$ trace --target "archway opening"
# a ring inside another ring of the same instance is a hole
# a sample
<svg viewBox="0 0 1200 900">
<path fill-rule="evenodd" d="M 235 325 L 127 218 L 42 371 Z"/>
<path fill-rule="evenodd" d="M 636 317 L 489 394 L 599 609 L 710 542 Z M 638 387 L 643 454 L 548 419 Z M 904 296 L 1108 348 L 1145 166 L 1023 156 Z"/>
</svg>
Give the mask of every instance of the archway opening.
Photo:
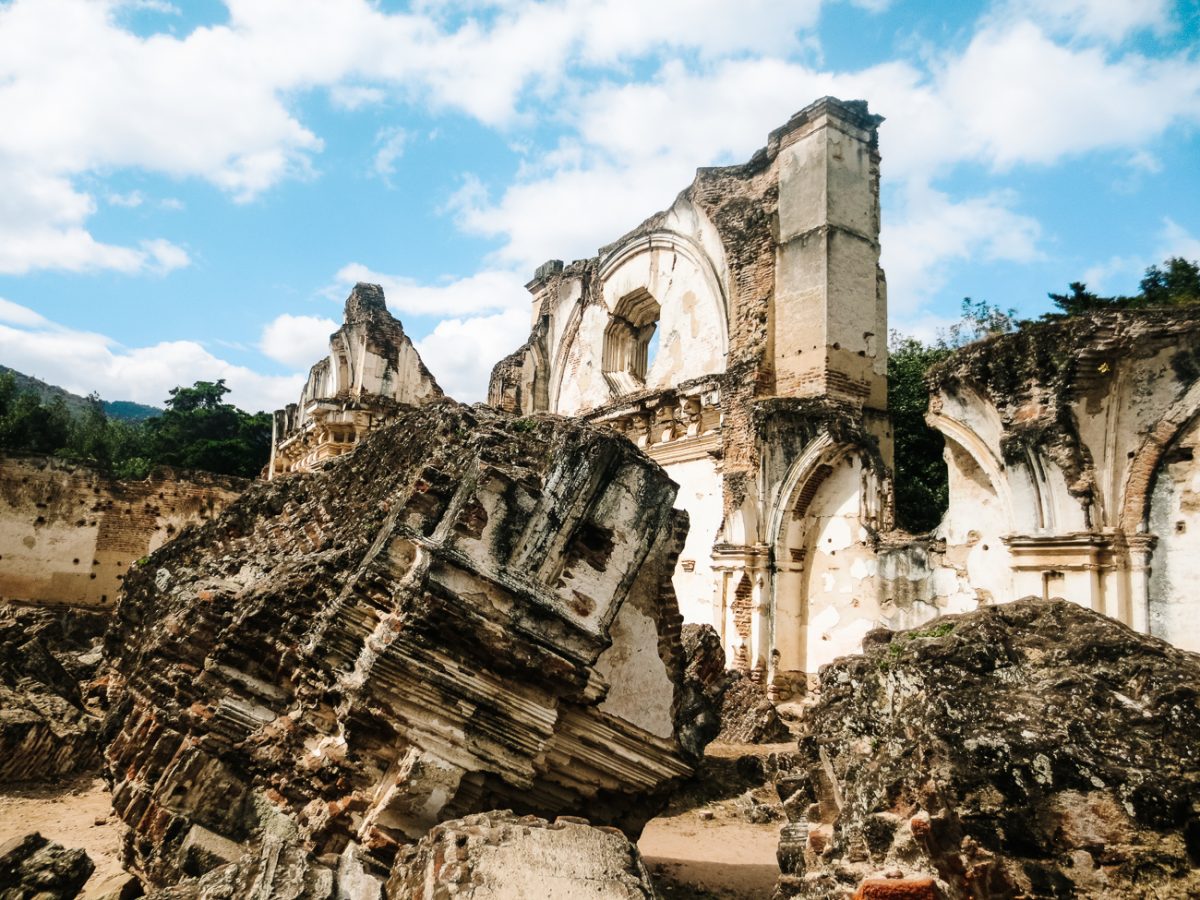
<svg viewBox="0 0 1200 900">
<path fill-rule="evenodd" d="M 640 288 L 623 297 L 612 311 L 605 331 L 602 364 L 603 375 L 616 395 L 631 393 L 644 387 L 654 340 L 661 312 L 659 304 L 646 289 Z"/>
</svg>

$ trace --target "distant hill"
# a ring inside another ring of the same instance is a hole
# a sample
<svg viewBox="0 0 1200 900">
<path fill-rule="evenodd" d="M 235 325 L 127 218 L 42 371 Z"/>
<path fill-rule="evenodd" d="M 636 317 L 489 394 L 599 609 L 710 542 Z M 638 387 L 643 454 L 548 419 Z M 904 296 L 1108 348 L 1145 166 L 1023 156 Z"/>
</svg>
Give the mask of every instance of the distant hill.
<svg viewBox="0 0 1200 900">
<path fill-rule="evenodd" d="M 43 403 L 49 403 L 60 397 L 72 413 L 80 413 L 86 409 L 86 398 L 17 371 L 6 366 L 0 365 L 0 374 L 12 373 L 19 391 L 35 393 Z M 132 422 L 138 422 L 163 414 L 163 409 L 130 401 L 114 401 L 102 400 L 106 414 L 111 418 Z"/>
</svg>

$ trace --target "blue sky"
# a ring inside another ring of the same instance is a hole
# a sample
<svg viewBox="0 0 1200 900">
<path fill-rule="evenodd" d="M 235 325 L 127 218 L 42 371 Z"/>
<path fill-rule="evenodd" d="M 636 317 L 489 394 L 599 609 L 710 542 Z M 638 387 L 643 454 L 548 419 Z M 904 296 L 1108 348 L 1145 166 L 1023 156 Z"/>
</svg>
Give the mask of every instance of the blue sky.
<svg viewBox="0 0 1200 900">
<path fill-rule="evenodd" d="M 793 112 L 823 94 L 864 99 L 882 116 L 883 242 L 893 328 L 927 336 L 955 318 L 964 295 L 1034 315 L 1047 310 L 1046 293 L 1081 278 L 1100 291 L 1132 292 L 1146 266 L 1175 254 L 1200 259 L 1200 0 L 1004 0 L 939 4 L 909 0 L 420 0 L 411 3 L 341 0 L 0 0 L 0 333 L 0 362 L 79 392 L 159 404 L 173 385 L 224 376 L 240 406 L 269 409 L 295 399 L 355 280 L 378 280 L 441 385 L 461 400 L 481 400 L 491 365 L 523 341 L 530 321 L 524 282 L 544 259 L 586 257 L 673 200 L 698 166 L 741 162 Z"/>
</svg>

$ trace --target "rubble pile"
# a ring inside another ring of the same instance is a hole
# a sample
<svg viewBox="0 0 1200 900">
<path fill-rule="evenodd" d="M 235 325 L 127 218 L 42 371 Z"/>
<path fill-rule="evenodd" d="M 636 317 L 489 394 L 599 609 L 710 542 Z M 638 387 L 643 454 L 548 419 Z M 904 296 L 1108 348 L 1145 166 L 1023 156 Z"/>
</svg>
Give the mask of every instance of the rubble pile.
<svg viewBox="0 0 1200 900">
<path fill-rule="evenodd" d="M 102 657 L 97 644 L 108 615 L 80 610 L 41 609 L 6 603 L 0 604 L 0 784 L 21 781 L 46 781 L 86 770 L 98 765 L 98 720 L 86 711 L 79 683 L 89 681 Z"/>
<path fill-rule="evenodd" d="M 1018 897 L 1185 898 L 1200 894 L 1200 658 L 1070 602 L 1029 599 L 936 620 L 923 628 L 902 632 L 874 631 L 864 639 L 864 654 L 839 659 L 822 672 L 820 698 L 804 719 L 797 768 L 778 784 L 790 822 L 781 836 L 779 897 L 817 898 L 903 896 L 940 898 Z"/>
<path fill-rule="evenodd" d="M 717 714 L 708 718 L 702 709 L 697 715 L 697 725 L 706 729 L 705 735 L 721 743 L 740 744 L 765 744 L 790 740 L 792 735 L 773 704 L 767 697 L 762 686 L 744 673 L 726 670 L 726 659 L 719 635 L 710 625 L 687 624 L 683 626 L 683 644 L 687 661 L 685 680 Z"/>
<path fill-rule="evenodd" d="M 422 838 L 439 822 L 498 808 L 552 818 L 575 813 L 635 836 L 678 783 L 690 775 L 705 738 L 693 722 L 699 700 L 683 687 L 681 623 L 670 580 L 687 528 L 686 515 L 673 509 L 676 487 L 659 468 L 618 435 L 555 417 L 519 419 L 443 401 L 401 411 L 396 421 L 320 471 L 259 484 L 208 525 L 182 534 L 129 576 L 106 642 L 109 682 L 106 759 L 117 813 L 128 827 L 125 862 L 154 888 L 200 878 L 169 896 L 187 896 L 201 882 L 241 896 L 316 897 L 360 883 L 364 897 L 386 880 L 399 849 Z"/>
</svg>

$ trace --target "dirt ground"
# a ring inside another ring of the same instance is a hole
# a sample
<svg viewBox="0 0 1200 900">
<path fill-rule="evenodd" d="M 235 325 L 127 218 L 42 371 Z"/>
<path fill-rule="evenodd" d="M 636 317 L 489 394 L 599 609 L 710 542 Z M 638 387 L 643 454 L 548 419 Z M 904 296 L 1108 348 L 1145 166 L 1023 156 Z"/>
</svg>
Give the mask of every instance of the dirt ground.
<svg viewBox="0 0 1200 900">
<path fill-rule="evenodd" d="M 659 817 L 647 825 L 638 846 L 664 898 L 699 900 L 767 900 L 780 873 L 775 856 L 781 822 L 759 825 L 728 818 L 702 820 L 695 810 L 673 816 Z"/>
<path fill-rule="evenodd" d="M 119 831 L 116 818 L 112 815 L 110 798 L 103 781 L 90 775 L 77 780 L 35 785 L 6 785 L 0 788 L 0 844 L 34 831 L 68 848 L 83 848 L 97 867 L 80 896 L 83 900 L 93 900 L 118 887 L 125 880 L 119 860 Z"/>
<path fill-rule="evenodd" d="M 649 823 L 638 845 L 663 897 L 669 900 L 765 900 L 771 895 L 779 875 L 776 853 L 779 832 L 785 820 L 774 790 L 738 764 L 747 758 L 765 760 L 773 754 L 789 754 L 796 749 L 793 743 L 771 745 L 710 744 L 707 749 L 702 780 L 693 788 L 682 791 L 666 812 Z"/>
</svg>

